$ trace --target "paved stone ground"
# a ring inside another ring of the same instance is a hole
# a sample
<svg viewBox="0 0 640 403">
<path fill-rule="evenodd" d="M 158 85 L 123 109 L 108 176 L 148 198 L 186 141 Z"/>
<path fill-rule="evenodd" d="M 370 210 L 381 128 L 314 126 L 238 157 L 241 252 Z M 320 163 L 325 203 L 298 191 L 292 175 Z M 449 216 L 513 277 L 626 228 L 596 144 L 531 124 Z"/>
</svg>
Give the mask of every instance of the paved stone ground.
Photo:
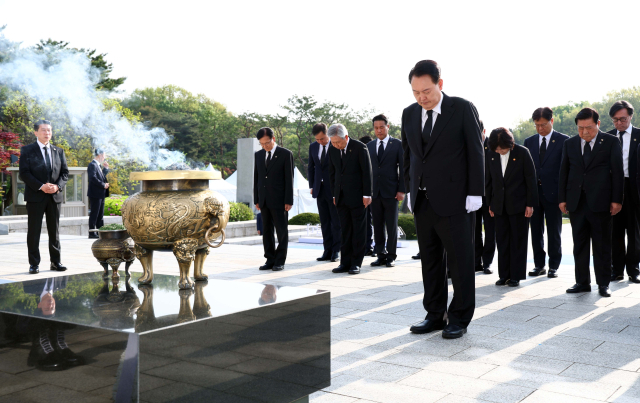
<svg viewBox="0 0 640 403">
<path fill-rule="evenodd" d="M 459 340 L 444 340 L 439 332 L 426 335 L 413 335 L 407 330 L 411 324 L 424 318 L 420 264 L 409 257 L 418 250 L 414 241 L 408 249 L 401 249 L 396 268 L 372 268 L 367 266 L 373 259 L 366 258 L 363 273 L 356 276 L 330 273 L 336 263 L 318 263 L 314 259 L 322 253 L 316 245 L 291 244 L 286 269 L 281 272 L 261 272 L 256 269 L 263 262 L 261 246 L 227 245 L 212 252 L 206 263 L 206 273 L 215 278 L 305 287 L 330 290 L 332 297 L 332 385 L 310 399 L 317 403 L 414 402 L 461 403 L 472 402 L 640 402 L 640 286 L 624 281 L 612 285 L 612 298 L 600 298 L 597 292 L 567 295 L 564 290 L 574 282 L 570 228 L 565 225 L 563 235 L 565 256 L 557 279 L 540 278 L 523 280 L 519 288 L 496 287 L 497 274 L 476 276 L 477 309 L 468 333 Z M 25 233 L 0 236 L 0 281 L 33 279 L 28 273 Z M 66 274 L 101 270 L 89 251 L 92 240 L 71 236 L 62 236 L 63 262 L 71 268 Z M 177 265 L 172 254 L 157 254 L 154 262 L 155 272 L 177 274 Z M 41 247 L 44 262 L 48 262 L 45 238 Z M 131 270 L 142 270 L 137 261 Z M 50 276 L 51 272 L 44 270 L 40 276 Z"/>
</svg>

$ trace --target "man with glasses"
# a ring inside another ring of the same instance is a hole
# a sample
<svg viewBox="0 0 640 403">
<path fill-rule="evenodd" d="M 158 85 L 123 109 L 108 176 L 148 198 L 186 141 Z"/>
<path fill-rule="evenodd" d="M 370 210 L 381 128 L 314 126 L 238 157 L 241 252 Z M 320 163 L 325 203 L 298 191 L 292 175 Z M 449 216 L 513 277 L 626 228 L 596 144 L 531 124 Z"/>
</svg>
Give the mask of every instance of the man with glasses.
<svg viewBox="0 0 640 403">
<path fill-rule="evenodd" d="M 589 266 L 590 260 L 590 243 L 593 246 L 594 270 L 600 296 L 610 297 L 609 286 L 611 274 L 611 218 L 621 211 L 623 198 L 624 176 L 622 154 L 620 144 L 615 137 L 599 130 L 600 124 L 599 115 L 593 108 L 584 108 L 575 117 L 579 135 L 568 139 L 564 143 L 559 179 L 559 207 L 562 212 L 570 215 L 574 247 L 573 251 L 574 255 L 576 284 L 565 291 L 569 293 L 591 292 L 591 282 Z"/>
<path fill-rule="evenodd" d="M 620 213 L 613 217 L 612 230 L 612 268 L 611 281 L 622 280 L 625 267 L 630 281 L 634 283 L 640 283 L 639 272 L 640 250 L 640 202 L 636 180 L 638 159 L 637 148 L 640 141 L 640 129 L 634 128 L 631 124 L 634 108 L 628 101 L 617 101 L 612 106 L 609 112 L 615 128 L 607 133 L 618 137 L 621 146 L 624 171 L 624 199 Z M 625 249 L 625 231 L 627 237 L 627 241 Z"/>
<path fill-rule="evenodd" d="M 290 150 L 277 146 L 274 137 L 274 133 L 271 128 L 266 127 L 259 129 L 256 136 L 263 149 L 255 153 L 254 174 L 254 201 L 256 209 L 261 211 L 263 226 L 263 243 L 266 261 L 267 262 L 258 269 L 278 271 L 283 270 L 288 250 L 288 213 L 291 209 L 293 204 L 293 157 Z M 274 227 L 278 238 L 278 247 L 275 246 Z"/>
<path fill-rule="evenodd" d="M 557 277 L 556 272 L 561 262 L 562 254 L 561 247 L 562 213 L 558 206 L 558 178 L 562 156 L 563 143 L 570 137 L 566 135 L 553 130 L 553 111 L 548 107 L 541 107 L 534 111 L 532 117 L 537 133 L 524 141 L 524 146 L 529 149 L 535 165 L 538 191 L 538 207 L 534 209 L 531 219 L 531 237 L 535 268 L 527 274 L 531 276 L 537 276 L 546 274 L 545 266 L 546 254 L 544 248 L 544 228 L 546 220 L 549 261 L 549 268 L 547 276 L 551 278 Z"/>
</svg>

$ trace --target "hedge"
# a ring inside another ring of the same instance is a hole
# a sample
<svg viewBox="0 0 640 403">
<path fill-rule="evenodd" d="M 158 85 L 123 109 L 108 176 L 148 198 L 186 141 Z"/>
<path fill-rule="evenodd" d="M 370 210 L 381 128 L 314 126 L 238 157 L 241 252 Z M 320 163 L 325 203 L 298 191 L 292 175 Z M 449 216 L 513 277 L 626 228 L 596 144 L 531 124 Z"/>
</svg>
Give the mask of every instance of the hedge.
<svg viewBox="0 0 640 403">
<path fill-rule="evenodd" d="M 120 216 L 122 215 L 121 211 L 121 207 L 124 202 L 128 197 L 128 196 L 117 195 L 113 195 L 105 199 L 104 215 L 109 216 Z"/>
<path fill-rule="evenodd" d="M 249 221 L 254 219 L 253 211 L 246 204 L 237 202 L 230 202 L 230 217 L 229 222 Z"/>
<path fill-rule="evenodd" d="M 316 224 L 320 224 L 319 214 L 315 213 L 302 213 L 293 217 L 289 220 L 289 224 L 294 225 L 305 225 L 309 223 L 314 225 Z"/>
<path fill-rule="evenodd" d="M 407 240 L 417 239 L 417 234 L 415 226 L 414 218 L 412 214 L 399 214 L 398 219 L 398 226 L 402 228 L 402 229 L 406 235 Z"/>
</svg>

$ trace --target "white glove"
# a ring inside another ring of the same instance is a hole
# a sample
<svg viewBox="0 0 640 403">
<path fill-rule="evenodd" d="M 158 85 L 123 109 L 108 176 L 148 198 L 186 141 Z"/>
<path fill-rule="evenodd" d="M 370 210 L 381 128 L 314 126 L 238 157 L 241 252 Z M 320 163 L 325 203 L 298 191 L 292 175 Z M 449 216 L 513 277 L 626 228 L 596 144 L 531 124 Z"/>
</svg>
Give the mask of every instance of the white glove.
<svg viewBox="0 0 640 403">
<path fill-rule="evenodd" d="M 411 207 L 411 194 L 409 193 L 406 194 L 407 200 L 407 204 L 409 211 L 413 213 Z"/>
<path fill-rule="evenodd" d="M 477 210 L 481 208 L 482 204 L 482 196 L 467 196 L 466 200 L 466 204 L 465 207 L 467 211 L 467 213 L 470 213 Z"/>
</svg>

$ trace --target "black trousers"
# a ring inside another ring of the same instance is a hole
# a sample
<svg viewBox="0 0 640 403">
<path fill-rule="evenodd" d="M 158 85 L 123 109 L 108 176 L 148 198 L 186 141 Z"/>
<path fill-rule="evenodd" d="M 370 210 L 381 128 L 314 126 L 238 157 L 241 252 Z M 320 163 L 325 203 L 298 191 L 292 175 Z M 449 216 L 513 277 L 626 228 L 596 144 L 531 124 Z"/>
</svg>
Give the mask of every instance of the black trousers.
<svg viewBox="0 0 640 403">
<path fill-rule="evenodd" d="M 47 194 L 43 202 L 27 202 L 26 208 L 28 215 L 28 222 L 27 241 L 29 260 L 29 264 L 33 266 L 39 265 L 41 260 L 39 246 L 43 216 L 46 216 L 46 223 L 49 240 L 49 248 L 50 262 L 56 264 L 61 262 L 60 256 L 61 248 L 59 236 L 59 222 L 61 203 L 56 203 L 53 199 L 52 195 Z"/>
<path fill-rule="evenodd" d="M 559 208 L 559 203 L 547 201 L 542 192 L 542 186 L 538 185 L 539 204 L 534 210 L 533 214 L 530 221 L 531 227 L 531 239 L 534 257 L 534 261 L 535 267 L 545 267 L 546 257 L 547 255 L 544 248 L 544 226 L 546 220 L 548 246 L 549 264 L 550 269 L 558 269 L 562 258 L 561 240 L 562 222 L 562 213 Z"/>
<path fill-rule="evenodd" d="M 378 258 L 395 260 L 397 257 L 397 252 L 398 204 L 398 200 L 394 198 L 384 198 L 378 197 L 372 199 L 371 208 L 372 216 L 372 220 L 374 231 L 375 247 Z M 385 226 L 386 228 L 386 241 L 385 238 Z"/>
<path fill-rule="evenodd" d="M 494 218 L 490 216 L 488 206 L 483 205 L 479 210 L 475 212 L 475 264 L 476 270 L 487 268 L 492 265 L 496 247 L 496 235 L 495 222 Z M 483 240 L 483 221 L 484 223 L 484 243 Z"/>
<path fill-rule="evenodd" d="M 327 254 L 337 253 L 340 251 L 341 241 L 341 231 L 340 222 L 336 206 L 333 203 L 333 198 L 331 194 L 330 187 L 321 183 L 321 187 L 318 196 L 316 200 L 321 224 L 321 228 L 323 239 L 324 253 Z"/>
<path fill-rule="evenodd" d="M 423 306 L 427 312 L 426 319 L 438 320 L 447 316 L 450 324 L 467 327 L 471 320 L 475 309 L 475 283 L 473 234 L 475 223 L 474 214 L 463 213 L 451 216 L 440 216 L 434 211 L 424 193 L 419 191 L 416 199 L 414 214 L 421 258 L 424 291 Z M 447 279 L 446 270 L 448 266 L 454 291 L 452 300 L 447 309 Z M 447 265 L 443 264 L 444 250 L 447 255 Z"/>
<path fill-rule="evenodd" d="M 372 220 L 373 222 L 371 206 L 370 204 L 366 209 L 365 216 L 366 214 L 366 241 L 365 250 L 373 250 L 373 244 L 374 238 L 373 233 L 374 235 Z"/>
<path fill-rule="evenodd" d="M 498 255 L 498 266 L 499 278 L 504 279 L 510 279 L 516 281 L 526 279 L 526 269 L 529 223 L 529 218 L 525 217 L 524 212 L 511 215 L 504 213 L 500 215 L 495 214 L 495 221 Z"/>
<path fill-rule="evenodd" d="M 266 259 L 266 265 L 271 266 L 285 265 L 288 247 L 288 212 L 284 210 L 284 205 L 274 208 L 270 206 L 265 201 L 266 206 L 261 206 L 261 211 L 263 227 L 262 233 L 263 237 L 264 256 Z M 275 243 L 274 228 L 277 235 L 278 245 L 276 249 Z"/>
<path fill-rule="evenodd" d="M 608 286 L 610 282 L 611 270 L 611 243 L 612 221 L 610 211 L 600 212 L 592 212 L 587 205 L 586 198 L 583 193 L 580 199 L 577 208 L 574 212 L 570 212 L 570 217 L 574 246 L 573 250 L 575 263 L 575 271 L 576 283 L 586 285 L 591 283 L 589 264 L 590 262 L 590 242 L 593 246 L 594 270 L 596 279 L 596 283 L 600 286 Z"/>
<path fill-rule="evenodd" d="M 101 228 L 104 224 L 103 218 L 104 214 L 105 200 L 104 198 L 89 198 L 91 210 L 89 216 L 89 229 L 97 229 Z"/>
<path fill-rule="evenodd" d="M 341 228 L 341 236 L 342 242 L 341 249 L 340 264 L 345 267 L 351 267 L 356 266 L 361 267 L 365 252 L 366 234 L 366 210 L 363 205 L 355 208 L 350 208 L 341 201 L 337 207 Z"/>
<path fill-rule="evenodd" d="M 624 193 L 624 198 L 621 211 L 616 215 L 612 217 L 612 269 L 614 274 L 618 275 L 622 275 L 626 266 L 626 271 L 629 276 L 639 276 L 640 247 L 640 218 L 639 207 L 636 203 L 631 193 L 630 188 L 629 178 L 625 178 Z M 625 232 L 627 239 L 625 248 Z"/>
</svg>

